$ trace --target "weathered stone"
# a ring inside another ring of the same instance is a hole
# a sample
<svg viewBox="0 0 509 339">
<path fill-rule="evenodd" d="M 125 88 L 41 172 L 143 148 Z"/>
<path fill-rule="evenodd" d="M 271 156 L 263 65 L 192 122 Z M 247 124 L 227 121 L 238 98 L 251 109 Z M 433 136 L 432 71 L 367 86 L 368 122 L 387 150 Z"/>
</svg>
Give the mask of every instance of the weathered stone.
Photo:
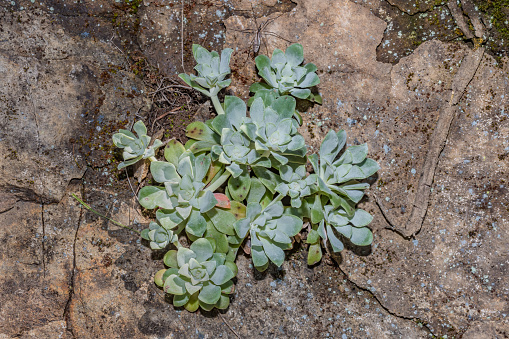
<svg viewBox="0 0 509 339">
<path fill-rule="evenodd" d="M 141 215 L 124 173 L 115 169 L 118 159 L 111 146 L 111 134 L 151 111 L 151 97 L 141 78 L 147 60 L 167 75 L 181 70 L 181 1 L 168 4 L 148 0 L 141 2 L 84 1 L 77 3 L 53 1 L 19 1 L 0 9 L 0 50 L 1 96 L 0 177 L 0 337 L 52 338 L 61 336 L 82 338 L 229 337 L 272 337 L 401 338 L 456 337 L 501 337 L 508 331 L 507 222 L 508 89 L 506 68 L 498 68 L 491 56 L 462 44 L 433 41 L 420 44 L 411 55 L 381 62 L 376 53 L 389 28 L 376 10 L 386 2 L 318 1 L 300 0 L 290 12 L 275 13 L 270 2 L 233 1 L 225 7 L 199 2 L 194 9 L 185 7 L 184 67 L 192 69 L 191 43 L 200 43 L 218 50 L 223 42 L 236 51 L 232 62 L 233 84 L 227 91 L 248 98 L 248 86 L 255 78 L 253 55 L 289 45 L 285 39 L 303 44 L 306 61 L 317 64 L 324 104 L 306 107 L 302 132 L 314 152 L 329 129 L 346 128 L 349 144 L 369 143 L 370 153 L 382 166 L 362 207 L 374 214 L 375 242 L 367 254 L 352 246 L 336 257 L 340 266 L 335 266 L 327 256 L 317 267 L 306 266 L 306 251 L 297 245 L 282 267 L 257 274 L 246 257 L 239 255 L 236 292 L 228 311 L 192 314 L 173 307 L 162 291 L 152 283 L 152 275 L 164 266 L 161 261 L 164 251 L 154 252 L 133 232 L 118 227 L 79 205 L 69 194 L 75 193 L 100 213 L 140 231 L 151 218 Z M 253 36 L 264 20 L 271 20 L 264 28 L 259 52 L 253 49 Z M 393 5 L 412 11 L 405 2 L 393 0 Z M 262 7 L 269 17 L 253 19 Z M 413 209 L 421 221 L 409 223 Z M 205 107 L 196 119 L 204 119 L 209 111 Z M 227 29 L 224 39 L 220 27 L 223 19 Z M 411 35 L 402 24 L 403 35 Z"/>
</svg>

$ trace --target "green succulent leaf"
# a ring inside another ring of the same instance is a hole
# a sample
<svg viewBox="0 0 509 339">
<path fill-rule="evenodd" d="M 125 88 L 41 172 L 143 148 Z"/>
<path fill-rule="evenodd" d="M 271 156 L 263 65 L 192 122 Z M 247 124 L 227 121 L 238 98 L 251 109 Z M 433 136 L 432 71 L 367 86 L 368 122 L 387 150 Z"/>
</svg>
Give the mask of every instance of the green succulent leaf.
<svg viewBox="0 0 509 339">
<path fill-rule="evenodd" d="M 214 253 L 211 245 L 210 242 L 203 238 L 201 238 L 192 243 L 190 247 L 190 248 L 196 255 L 195 259 L 199 262 L 202 262 L 207 260 L 212 257 L 213 253 Z"/>
<path fill-rule="evenodd" d="M 229 192 L 233 199 L 240 202 L 246 199 L 247 195 L 248 196 L 251 185 L 251 179 L 249 174 L 247 171 L 243 171 L 243 173 L 236 178 L 231 177 L 228 182 L 228 186 Z"/>
<path fill-rule="evenodd" d="M 308 253 L 307 264 L 311 266 L 317 263 L 321 260 L 322 256 L 322 252 L 320 243 L 314 243 L 309 246 Z"/>
<path fill-rule="evenodd" d="M 211 305 L 214 305 L 219 299 L 221 295 L 221 288 L 218 286 L 211 284 L 204 286 L 201 290 L 199 294 L 198 299 L 204 303 Z"/>
<path fill-rule="evenodd" d="M 354 244 L 358 246 L 366 246 L 371 244 L 373 240 L 373 235 L 370 229 L 366 227 L 356 228 L 358 227 L 353 227 L 352 230 L 352 237 L 351 235 L 350 241 Z"/>
</svg>

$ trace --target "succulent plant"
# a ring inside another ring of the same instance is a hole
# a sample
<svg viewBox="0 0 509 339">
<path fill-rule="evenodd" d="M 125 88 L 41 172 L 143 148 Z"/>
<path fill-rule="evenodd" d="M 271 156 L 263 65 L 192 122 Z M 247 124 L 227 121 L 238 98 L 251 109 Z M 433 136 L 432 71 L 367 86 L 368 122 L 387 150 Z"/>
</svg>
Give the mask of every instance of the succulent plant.
<svg viewBox="0 0 509 339">
<path fill-rule="evenodd" d="M 222 109 L 217 96 L 220 90 L 230 85 L 231 79 L 225 79 L 226 76 L 230 74 L 230 69 L 229 64 L 231 55 L 233 50 L 229 48 L 225 49 L 221 52 L 221 56 L 215 51 L 210 52 L 201 46 L 193 43 L 193 55 L 197 63 L 194 69 L 197 71 L 198 75 L 191 74 L 190 75 L 183 73 L 178 76 L 185 81 L 188 85 L 211 98 L 215 107 L 219 114 L 223 114 Z"/>
<path fill-rule="evenodd" d="M 247 217 L 237 221 L 234 226 L 238 236 L 243 239 L 249 232 L 251 239 L 251 252 L 253 263 L 257 270 L 263 271 L 268 267 L 269 259 L 278 266 L 281 266 L 285 257 L 284 250 L 292 249 L 292 242 L 290 238 L 296 235 L 302 228 L 303 222 L 301 218 L 293 215 L 285 215 L 283 205 L 280 201 L 276 201 L 263 209 L 259 203 L 253 202 L 247 204 Z"/>
<path fill-rule="evenodd" d="M 137 162 L 142 159 L 146 159 L 155 156 L 155 152 L 162 144 L 161 140 L 156 139 L 151 147 L 150 145 L 151 137 L 147 136 L 147 131 L 146 127 L 142 121 L 138 121 L 132 126 L 138 137 L 137 137 L 130 131 L 120 128 L 119 132 L 113 135 L 113 143 L 118 147 L 124 149 L 123 154 L 124 162 L 122 162 L 118 165 L 118 169 L 121 169 Z"/>
<path fill-rule="evenodd" d="M 149 227 L 141 232 L 141 237 L 146 240 L 150 241 L 150 247 L 155 250 L 164 249 L 167 245 L 171 243 L 177 247 L 181 246 L 178 240 L 178 236 L 171 230 L 166 229 L 155 222 L 150 222 Z"/>
<path fill-rule="evenodd" d="M 307 151 L 304 139 L 298 132 L 298 122 L 292 118 L 295 111 L 296 102 L 294 98 L 289 96 L 282 96 L 271 102 L 270 106 L 266 107 L 262 98 L 257 98 L 251 105 L 250 110 L 251 122 L 247 122 L 242 125 L 241 129 L 254 143 L 254 147 L 261 156 L 277 160 L 271 165 L 282 164 L 287 164 L 288 162 L 305 163 L 306 161 L 304 157 Z"/>
<path fill-rule="evenodd" d="M 197 240 L 188 248 L 181 247 L 177 250 L 171 250 L 167 252 L 164 258 L 164 262 L 170 269 L 158 272 L 155 279 L 156 283 L 163 288 L 165 292 L 173 295 L 173 304 L 178 307 L 183 306 L 190 312 L 194 312 L 200 307 L 206 311 L 210 311 L 215 307 L 219 309 L 224 309 L 228 307 L 230 301 L 228 295 L 234 292 L 234 286 L 231 279 L 235 277 L 237 273 L 237 268 L 234 262 L 226 261 L 224 253 L 214 253 L 212 245 L 207 239 L 201 238 Z"/>
<path fill-rule="evenodd" d="M 356 207 L 369 184 L 362 181 L 374 174 L 380 168 L 376 162 L 367 158 L 367 145 L 352 146 L 343 151 L 346 141 L 346 131 L 330 131 L 326 136 L 318 153 L 307 157 L 307 150 L 303 136 L 297 131 L 302 119 L 296 109 L 297 97 L 321 103 L 321 97 L 312 93 L 310 88 L 319 83 L 315 64 L 300 66 L 304 58 L 301 44 L 293 44 L 284 51 L 275 50 L 271 59 L 265 56 L 258 56 L 255 61 L 260 75 L 265 82 L 254 84 L 249 88 L 256 94 L 248 101 L 250 112 L 243 100 L 234 96 L 225 96 L 224 103 L 219 102 L 217 93 L 232 82 L 225 77 L 230 73 L 229 62 L 232 50 L 228 48 L 221 53 L 211 52 L 198 45 L 193 45 L 193 54 L 198 64 L 195 68 L 197 75 L 179 75 L 190 86 L 211 98 L 217 114 L 216 118 L 203 122 L 197 121 L 187 125 L 186 134 L 189 139 L 184 146 L 175 140 L 170 140 L 164 151 L 164 160 L 156 159 L 155 150 L 163 144 L 156 139 L 153 146 L 149 146 L 151 140 L 142 121 L 133 126 L 138 136 L 123 129 L 113 136 L 114 144 L 124 149 L 124 162 L 118 166 L 122 168 L 143 159 L 149 159 L 152 180 L 158 184 L 141 188 L 138 198 L 141 205 L 148 209 L 156 209 L 156 219 L 140 235 L 149 242 L 152 249 L 159 250 L 171 245 L 177 247 L 165 253 L 164 262 L 169 268 L 158 271 L 154 278 L 155 283 L 173 296 L 173 304 L 193 312 L 200 308 L 208 311 L 214 308 L 223 309 L 229 306 L 229 295 L 234 292 L 233 278 L 238 274 L 235 262 L 240 246 L 250 255 L 256 269 L 263 272 L 270 263 L 281 266 L 285 258 L 285 251 L 293 247 L 293 239 L 301 230 L 305 220 L 309 220 L 306 241 L 309 245 L 308 264 L 316 264 L 322 258 L 322 246 L 330 245 L 334 251 L 342 251 L 345 240 L 361 247 L 372 243 L 373 235 L 367 226 L 373 219 L 369 213 Z M 178 240 L 184 228 L 189 248 L 182 246 Z M 308 174 L 305 166 L 309 158 L 315 173 Z"/>
<path fill-rule="evenodd" d="M 141 205 L 148 209 L 160 208 L 156 213 L 157 219 L 165 229 L 173 229 L 180 225 L 185 225 L 186 232 L 194 236 L 201 237 L 205 231 L 207 223 L 203 215 L 214 207 L 218 202 L 213 193 L 208 190 L 202 190 L 205 186 L 204 179 L 209 169 L 211 161 L 209 156 L 204 154 L 195 157 L 191 151 L 185 151 L 181 143 L 171 143 L 167 145 L 170 150 L 165 151 L 166 161 L 152 161 L 150 168 L 151 174 L 156 182 L 164 184 L 164 187 L 152 186 L 144 186 L 139 193 L 139 200 Z"/>
<path fill-rule="evenodd" d="M 284 51 L 275 48 L 271 59 L 264 55 L 260 55 L 256 57 L 255 61 L 259 74 L 265 82 L 263 83 L 255 83 L 250 87 L 250 91 L 255 93 L 254 100 L 265 92 L 272 91 L 278 96 L 287 95 L 291 95 L 295 97 L 321 103 L 321 98 L 319 94 L 315 95 L 311 92 L 310 88 L 317 85 L 320 81 L 316 73 L 317 68 L 314 64 L 309 63 L 304 66 L 300 66 L 304 60 L 302 44 L 293 44 Z"/>
<path fill-rule="evenodd" d="M 280 167 L 280 176 L 283 182 L 282 182 L 274 189 L 279 193 L 285 196 L 289 196 L 291 199 L 291 206 L 297 208 L 301 207 L 303 198 L 310 195 L 316 191 L 316 174 L 312 174 L 306 177 L 306 169 L 304 165 L 298 166 L 295 170 L 290 166 L 284 165 Z"/>
<path fill-rule="evenodd" d="M 351 240 L 356 245 L 367 245 L 371 243 L 372 239 L 371 231 L 365 227 L 372 219 L 368 212 L 354 208 L 364 195 L 364 190 L 369 187 L 369 183 L 362 183 L 358 181 L 368 178 L 378 171 L 379 166 L 374 160 L 367 158 L 368 149 L 366 144 L 348 147 L 338 159 L 337 157 L 345 145 L 346 141 L 346 133 L 343 129 L 338 132 L 330 131 L 324 139 L 320 148 L 319 156 L 315 154 L 308 157 L 315 171 L 318 192 L 315 196 L 313 201 L 309 203 L 310 209 L 310 217 L 312 224 L 317 225 L 311 230 L 317 232 L 324 241 L 328 238 L 335 252 L 343 250 L 343 244 L 332 232 L 328 232 L 331 224 L 340 233 Z M 321 257 L 316 234 L 312 233 L 307 242 L 315 246 L 309 253 L 308 263 L 313 263 Z M 357 228 L 346 227 L 351 220 L 355 220 L 352 224 Z M 366 224 L 362 224 L 365 220 L 369 220 Z M 358 223 L 359 218 L 364 221 Z"/>
</svg>

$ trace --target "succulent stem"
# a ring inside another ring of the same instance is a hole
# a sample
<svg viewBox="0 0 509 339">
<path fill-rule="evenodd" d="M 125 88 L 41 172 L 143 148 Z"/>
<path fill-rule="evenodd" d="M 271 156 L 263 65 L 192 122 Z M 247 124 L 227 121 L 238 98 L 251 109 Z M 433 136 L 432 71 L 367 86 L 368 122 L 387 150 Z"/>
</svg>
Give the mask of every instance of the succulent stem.
<svg viewBox="0 0 509 339">
<path fill-rule="evenodd" d="M 204 189 L 213 192 L 228 180 L 231 174 L 229 171 L 225 171 L 216 181 L 209 186 Z"/>
<path fill-rule="evenodd" d="M 215 109 L 218 115 L 221 114 L 225 114 L 225 113 L 219 100 L 216 93 L 216 95 L 211 95 L 211 99 Z"/>
</svg>

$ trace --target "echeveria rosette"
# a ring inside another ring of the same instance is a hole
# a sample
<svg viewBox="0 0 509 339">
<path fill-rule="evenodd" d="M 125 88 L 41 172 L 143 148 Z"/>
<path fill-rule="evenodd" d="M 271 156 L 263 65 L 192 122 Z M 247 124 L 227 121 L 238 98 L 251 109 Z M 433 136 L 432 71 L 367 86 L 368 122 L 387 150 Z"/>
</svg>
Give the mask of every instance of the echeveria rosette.
<svg viewBox="0 0 509 339">
<path fill-rule="evenodd" d="M 177 247 L 181 246 L 178 240 L 178 236 L 171 230 L 166 229 L 161 226 L 155 222 L 150 222 L 149 227 L 141 232 L 141 237 L 146 240 L 150 241 L 150 245 L 151 249 L 156 250 L 164 249 L 167 245 L 171 243 Z"/>
<path fill-rule="evenodd" d="M 308 157 L 315 171 L 318 192 L 309 203 L 310 209 L 310 217 L 313 227 L 308 236 L 307 242 L 311 245 L 308 257 L 308 263 L 313 264 L 319 261 L 321 257 L 321 248 L 318 239 L 328 239 L 335 251 L 340 251 L 344 248 L 342 242 L 329 229 L 333 227 L 356 245 L 367 245 L 371 243 L 372 239 L 371 231 L 365 226 L 373 219 L 366 211 L 354 208 L 364 195 L 364 190 L 369 187 L 369 183 L 362 183 L 358 181 L 366 179 L 378 171 L 379 166 L 374 160 L 367 158 L 368 149 L 366 144 L 349 147 L 337 158 L 346 143 L 346 133 L 343 129 L 338 132 L 330 131 L 326 136 L 320 148 L 319 157 L 315 154 Z M 348 223 L 355 226 L 354 230 Z"/>
<path fill-rule="evenodd" d="M 221 56 L 215 51 L 210 52 L 201 46 L 193 43 L 193 55 L 197 63 L 197 65 L 193 68 L 197 71 L 198 75 L 191 74 L 191 75 L 183 73 L 179 75 L 188 85 L 208 96 L 216 96 L 221 89 L 230 85 L 231 79 L 225 80 L 225 77 L 230 74 L 229 61 L 233 50 L 229 48 L 225 49 L 221 52 Z"/>
<path fill-rule="evenodd" d="M 283 182 L 277 185 L 275 189 L 278 193 L 291 198 L 291 206 L 295 208 L 301 207 L 302 205 L 303 198 L 312 194 L 316 191 L 316 174 L 312 174 L 306 177 L 306 168 L 304 165 L 298 166 L 295 170 L 290 166 L 284 165 L 280 167 L 280 177 Z"/>
<path fill-rule="evenodd" d="M 264 55 L 260 55 L 255 58 L 255 62 L 260 76 L 264 79 L 265 83 L 255 83 L 250 87 L 250 91 L 255 93 L 255 99 L 267 92 L 273 91 L 278 96 L 287 95 L 291 95 L 297 98 L 304 99 L 321 103 L 321 97 L 312 93 L 310 88 L 318 85 L 320 81 L 316 73 L 317 68 L 314 64 L 309 63 L 304 66 L 300 66 L 304 60 L 303 49 L 302 45 L 298 44 L 293 44 L 284 51 L 275 48 L 271 59 Z"/>
<path fill-rule="evenodd" d="M 280 201 L 276 201 L 263 209 L 259 203 L 252 202 L 247 204 L 247 213 L 246 217 L 237 221 L 234 225 L 236 231 L 239 238 L 244 239 L 249 233 L 251 238 L 251 255 L 255 268 L 260 271 L 264 271 L 268 266 L 269 260 L 279 267 L 281 266 L 285 258 L 284 250 L 291 249 L 292 245 L 291 237 L 295 236 L 302 228 L 303 222 L 301 218 L 291 215 L 284 214 L 284 209 L 283 205 Z"/>
<path fill-rule="evenodd" d="M 147 129 L 142 121 L 138 121 L 133 126 L 133 130 L 136 132 L 137 136 L 128 130 L 120 129 L 119 132 L 113 135 L 113 143 L 118 147 L 124 149 L 123 154 L 124 162 L 122 162 L 118 165 L 118 169 L 121 169 L 130 165 L 134 164 L 140 160 L 149 158 L 155 156 L 155 152 L 163 143 L 158 139 L 155 140 L 152 146 L 149 146 L 151 139 L 151 137 L 147 135 Z"/>
<path fill-rule="evenodd" d="M 163 272 L 161 271 L 156 274 L 155 280 L 158 285 L 162 286 L 165 292 L 173 295 L 173 305 L 177 307 L 184 306 L 188 311 L 193 312 L 200 307 L 208 312 L 215 307 L 219 309 L 226 309 L 229 304 L 229 294 L 234 293 L 234 286 L 231 279 L 235 277 L 237 273 L 237 268 L 234 262 L 226 261 L 224 253 L 214 253 L 213 247 L 207 239 L 201 238 L 197 240 L 188 248 L 181 247 L 177 250 L 171 250 L 167 252 L 164 258 L 164 262 L 170 268 Z"/>
<path fill-rule="evenodd" d="M 296 120 L 292 118 L 296 106 L 296 102 L 294 98 L 289 96 L 283 96 L 274 100 L 269 106 L 265 106 L 265 104 L 261 98 L 254 100 L 250 108 L 250 113 L 251 121 L 246 121 L 241 127 L 242 131 L 254 142 L 254 146 L 260 156 L 268 158 L 276 168 L 289 162 L 304 164 L 306 162 L 305 155 L 307 151 L 304 138 L 298 132 L 298 124 Z"/>
<path fill-rule="evenodd" d="M 156 216 L 160 224 L 166 229 L 173 229 L 180 225 L 176 232 L 178 234 L 184 225 L 187 233 L 200 238 L 207 229 L 207 222 L 203 215 L 212 209 L 218 202 L 213 193 L 203 189 L 205 185 L 203 180 L 209 169 L 211 161 L 208 155 L 202 154 L 196 157 L 190 151 L 184 151 L 176 158 L 168 158 L 168 162 L 158 161 L 152 161 L 150 168 L 154 181 L 164 184 L 164 187 L 150 186 L 143 187 L 139 193 L 139 200 L 141 205 L 148 209 L 161 208 L 156 211 Z M 173 143 L 169 146 L 177 149 L 184 148 L 181 144 Z M 174 150 L 173 152 L 165 152 L 165 156 L 180 153 Z"/>
<path fill-rule="evenodd" d="M 368 148 L 366 144 L 348 147 L 338 159 L 337 157 L 345 145 L 346 141 L 346 132 L 342 130 L 335 132 L 331 130 L 324 139 L 320 148 L 319 155 L 314 154 L 308 157 L 317 176 L 317 188 L 324 194 L 329 197 L 334 208 L 341 206 L 350 217 L 356 212 L 354 206 L 361 200 L 364 194 L 364 190 L 369 187 L 369 183 L 361 183 L 357 180 L 363 180 L 375 174 L 380 168 L 376 161 L 367 158 Z"/>
</svg>

